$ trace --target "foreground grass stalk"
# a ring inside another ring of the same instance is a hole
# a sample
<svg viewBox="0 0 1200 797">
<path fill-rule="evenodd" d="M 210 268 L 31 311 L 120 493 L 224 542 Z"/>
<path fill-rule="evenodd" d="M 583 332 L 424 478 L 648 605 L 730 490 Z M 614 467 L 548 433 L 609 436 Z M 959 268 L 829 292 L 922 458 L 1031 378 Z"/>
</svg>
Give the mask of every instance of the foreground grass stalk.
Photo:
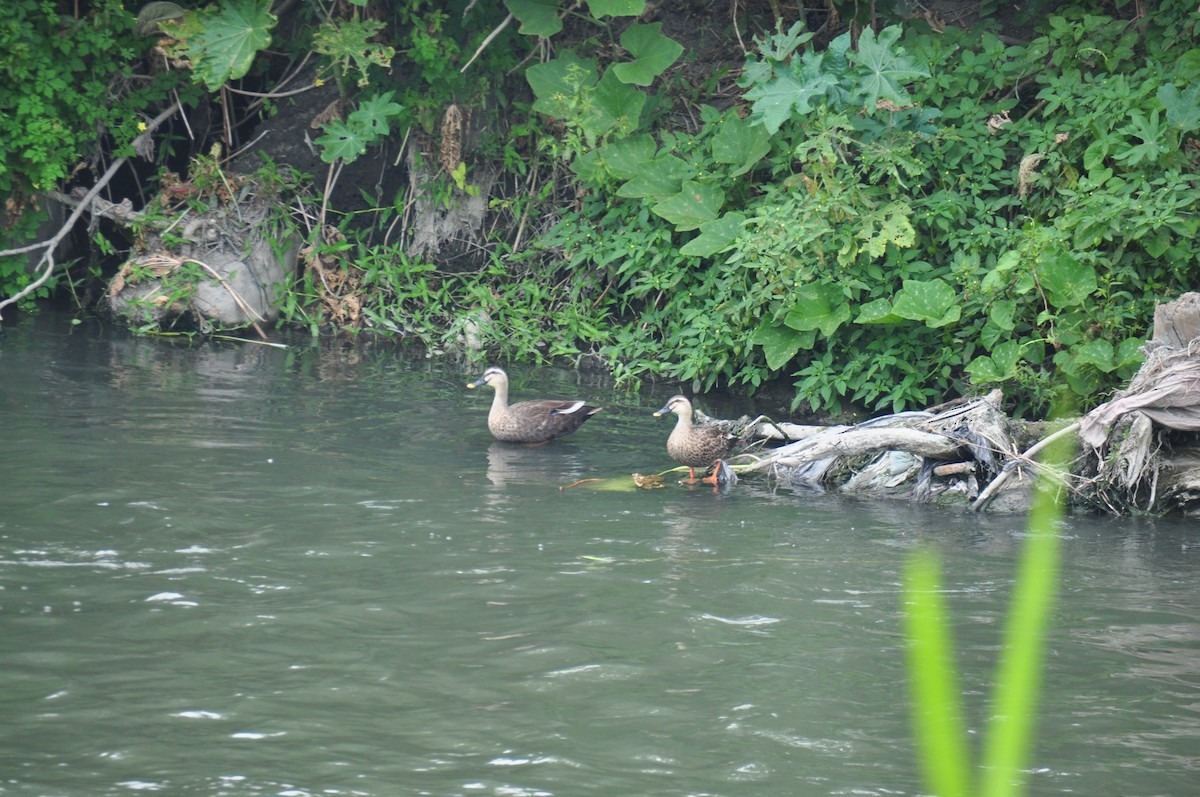
<svg viewBox="0 0 1200 797">
<path fill-rule="evenodd" d="M 941 588 L 939 559 L 933 552 L 923 551 L 911 558 L 906 572 L 905 591 L 907 596 L 906 631 L 909 640 L 908 666 L 912 683 L 913 722 L 923 777 L 929 789 L 940 797 L 967 797 L 970 790 L 969 756 L 959 697 L 960 693 Z"/>
<path fill-rule="evenodd" d="M 1053 466 L 1068 462 L 1071 440 L 1057 441 L 1045 458 L 1050 465 L 1038 478 L 1028 525 L 1028 534 L 1019 564 L 994 683 L 991 714 L 985 729 L 982 762 L 977 789 L 972 790 L 971 756 L 964 728 L 961 695 L 955 670 L 948 615 L 943 601 L 938 557 L 931 551 L 920 552 L 911 559 L 905 573 L 905 614 L 914 732 L 925 786 L 937 797 L 1015 797 L 1025 792 L 1025 776 L 1034 743 L 1045 641 L 1056 596 L 1060 564 L 1060 542 L 1056 527 L 1062 516 L 1061 485 L 1050 475 Z"/>
<path fill-rule="evenodd" d="M 1040 693 L 1044 640 L 1050 625 L 1060 565 L 1060 542 L 1056 528 L 1063 512 L 1058 502 L 1059 487 L 1044 476 L 1039 478 L 1029 521 L 1029 535 L 1024 546 L 1005 632 L 1005 642 L 997 671 L 992 710 L 985 741 L 980 797 L 1006 797 L 1023 793 L 1024 776 L 1035 738 L 1036 712 Z M 1063 462 L 1061 447 L 1049 460 Z"/>
</svg>

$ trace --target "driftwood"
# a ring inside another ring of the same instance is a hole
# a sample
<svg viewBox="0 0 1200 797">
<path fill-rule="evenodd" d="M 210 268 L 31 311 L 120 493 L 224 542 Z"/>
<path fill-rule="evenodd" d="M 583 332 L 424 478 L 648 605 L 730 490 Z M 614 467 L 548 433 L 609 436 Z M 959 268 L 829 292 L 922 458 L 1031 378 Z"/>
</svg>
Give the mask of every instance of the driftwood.
<svg viewBox="0 0 1200 797">
<path fill-rule="evenodd" d="M 1102 509 L 1117 512 L 1142 511 L 1153 513 L 1196 511 L 1200 504 L 1200 407 L 1200 293 L 1187 293 L 1175 301 L 1156 307 L 1153 336 L 1143 350 L 1147 358 L 1127 388 L 1080 419 L 1080 437 L 1084 446 L 1077 469 L 1091 474 L 1079 490 L 1084 498 Z"/>
<path fill-rule="evenodd" d="M 1016 449 L 1000 406 L 1003 395 L 997 390 L 983 397 L 966 399 L 934 411 L 902 413 L 875 419 L 852 426 L 818 427 L 756 422 L 748 435 L 763 441 L 793 434 L 799 438 L 763 453 L 743 455 L 740 472 L 766 474 L 789 486 L 862 494 L 866 493 L 904 496 L 919 502 L 965 501 L 979 494 L 978 482 L 990 480 L 1002 468 L 1002 462 L 1014 456 Z"/>
<path fill-rule="evenodd" d="M 1068 491 L 1072 505 L 1122 514 L 1133 512 L 1188 512 L 1200 509 L 1200 294 L 1190 293 L 1157 308 L 1153 338 L 1143 349 L 1147 359 L 1126 388 L 1100 407 L 1020 450 L 1016 443 L 1021 427 L 1002 413 L 1000 391 L 924 412 L 901 413 L 850 426 L 802 426 L 754 419 L 741 434 L 762 446 L 786 441 L 777 447 L 740 455 L 739 472 L 764 474 L 789 487 L 901 497 L 917 502 L 962 503 L 974 510 L 1025 511 L 1034 474 L 1047 468 L 1037 460 L 1055 440 L 1077 436 L 1083 447 L 1067 470 L 1057 469 L 1051 473 Z"/>
</svg>

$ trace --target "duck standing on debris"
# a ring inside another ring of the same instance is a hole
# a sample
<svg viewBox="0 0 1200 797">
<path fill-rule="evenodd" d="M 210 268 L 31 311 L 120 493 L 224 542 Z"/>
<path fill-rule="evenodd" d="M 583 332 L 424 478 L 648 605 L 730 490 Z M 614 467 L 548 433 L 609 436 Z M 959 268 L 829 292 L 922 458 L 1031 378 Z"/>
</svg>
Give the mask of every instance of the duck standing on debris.
<svg viewBox="0 0 1200 797">
<path fill-rule="evenodd" d="M 690 400 L 681 394 L 670 398 L 665 405 L 653 414 L 656 418 L 673 411 L 678 420 L 667 441 L 666 448 L 672 459 L 689 468 L 689 478 L 683 481 L 687 483 L 702 482 L 716 484 L 723 460 L 728 454 L 735 440 L 734 436 L 717 426 L 696 426 L 693 422 L 693 409 Z M 706 469 L 714 465 L 713 475 L 697 480 L 695 476 L 695 468 Z"/>
<path fill-rule="evenodd" d="M 469 389 L 486 385 L 494 388 L 495 394 L 488 416 L 488 428 L 495 438 L 502 441 L 541 444 L 574 432 L 593 415 L 603 409 L 579 400 L 530 400 L 508 405 L 509 380 L 505 371 L 497 367 L 489 367 L 479 379 L 466 385 Z"/>
</svg>

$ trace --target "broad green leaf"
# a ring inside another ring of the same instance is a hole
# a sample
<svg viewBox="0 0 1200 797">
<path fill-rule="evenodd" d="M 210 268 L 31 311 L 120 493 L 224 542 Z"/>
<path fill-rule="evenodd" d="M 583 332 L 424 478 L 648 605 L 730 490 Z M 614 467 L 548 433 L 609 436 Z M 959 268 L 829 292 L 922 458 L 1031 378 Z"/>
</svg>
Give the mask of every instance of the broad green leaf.
<svg viewBox="0 0 1200 797">
<path fill-rule="evenodd" d="M 626 134 L 633 131 L 639 126 L 641 113 L 646 101 L 646 95 L 639 90 L 619 81 L 609 69 L 597 84 L 590 107 L 580 120 L 580 124 L 588 138 L 590 144 L 594 144 L 599 137 L 613 129 Z"/>
<path fill-rule="evenodd" d="M 570 164 L 570 170 L 585 182 L 600 182 L 603 176 L 604 167 L 597 149 L 591 149 L 578 154 Z"/>
<path fill-rule="evenodd" d="M 1110 342 L 1102 339 L 1095 339 L 1082 345 L 1073 347 L 1072 352 L 1076 363 L 1080 365 L 1090 365 L 1105 373 L 1115 370 L 1116 366 L 1114 358 L 1114 348 Z"/>
<path fill-rule="evenodd" d="M 272 43 L 270 33 L 278 19 L 269 12 L 271 0 L 221 0 L 218 8 L 186 14 L 182 22 L 171 31 L 180 37 L 182 46 L 193 65 L 195 76 L 211 90 L 216 91 L 228 81 L 241 78 L 248 72 L 257 53 Z"/>
<path fill-rule="evenodd" d="M 1055 256 L 1047 257 L 1038 263 L 1038 275 L 1041 286 L 1046 291 L 1049 302 L 1057 308 L 1066 308 L 1082 306 L 1097 289 L 1097 277 L 1093 267 L 1077 261 L 1070 253 L 1062 252 Z"/>
<path fill-rule="evenodd" d="M 325 134 L 315 139 L 313 143 L 321 148 L 320 158 L 327 163 L 332 163 L 340 158 L 349 163 L 354 161 L 366 151 L 367 145 L 367 138 L 362 130 L 349 124 L 345 121 L 334 119 L 323 127 Z"/>
<path fill-rule="evenodd" d="M 770 81 L 754 87 L 745 93 L 745 98 L 753 102 L 751 120 L 764 126 L 770 135 L 775 135 L 784 123 L 790 120 L 794 114 L 808 114 L 814 109 L 813 101 L 825 96 L 827 91 L 837 85 L 834 78 L 815 69 L 811 74 L 806 70 L 799 75 L 781 67 Z M 811 62 L 819 63 L 819 57 Z"/>
<path fill-rule="evenodd" d="M 999 328 L 1003 330 L 1010 331 L 1015 328 L 1015 324 L 1014 319 L 1016 307 L 1015 301 L 1011 300 L 998 300 L 993 302 L 989 310 L 989 320 Z"/>
<path fill-rule="evenodd" d="M 633 24 L 623 32 L 620 40 L 621 44 L 636 60 L 613 64 L 612 69 L 617 78 L 623 82 L 640 86 L 649 86 L 657 76 L 661 74 L 676 61 L 683 51 L 683 47 L 673 40 L 661 33 L 662 22 L 658 22 L 651 24 Z"/>
<path fill-rule="evenodd" d="M 763 126 L 751 124 L 731 111 L 723 117 L 712 142 L 713 157 L 717 162 L 734 165 L 736 168 L 727 175 L 730 179 L 751 170 L 770 150 L 770 136 Z"/>
<path fill-rule="evenodd" d="M 679 249 L 681 254 L 688 256 L 708 257 L 725 249 L 736 241 L 746 217 L 742 213 L 730 212 L 717 219 L 700 224 L 700 234 Z"/>
<path fill-rule="evenodd" d="M 645 11 L 645 0 L 587 0 L 587 5 L 592 16 L 598 19 L 604 16 L 640 16 Z"/>
<path fill-rule="evenodd" d="M 1015 341 L 1008 341 L 999 345 L 993 349 L 990 356 L 982 356 L 978 357 L 965 367 L 974 384 L 980 384 L 1005 381 L 1015 376 L 1021 357 L 1021 345 Z"/>
<path fill-rule="evenodd" d="M 512 14 L 520 23 L 518 31 L 523 35 L 546 37 L 553 36 L 561 30 L 563 25 L 559 13 L 559 0 L 504 0 L 504 4 Z"/>
<path fill-rule="evenodd" d="M 774 371 L 780 369 L 793 359 L 800 350 L 811 348 L 815 341 L 815 331 L 800 332 L 789 327 L 763 323 L 755 332 L 751 339 L 752 344 L 762 346 L 769 368 Z"/>
<path fill-rule="evenodd" d="M 860 307 L 858 316 L 854 320 L 857 324 L 895 324 L 902 323 L 905 319 L 892 311 L 892 302 L 885 297 L 868 302 Z"/>
<path fill-rule="evenodd" d="M 529 67 L 526 71 L 526 77 L 536 98 L 532 107 L 535 111 L 560 119 L 574 119 L 580 111 L 582 95 L 588 92 L 597 84 L 599 77 L 595 60 L 583 59 L 568 51 L 562 55 L 548 62 Z"/>
<path fill-rule="evenodd" d="M 905 201 L 893 201 L 879 214 L 864 220 L 863 228 L 857 233 L 856 237 L 866 241 L 865 247 L 869 256 L 875 259 L 881 258 L 886 252 L 886 248 L 889 243 L 900 248 L 911 248 L 915 242 L 915 231 L 909 219 L 911 208 Z"/>
<path fill-rule="evenodd" d="M 1181 93 L 1174 85 L 1169 84 L 1161 86 L 1156 94 L 1157 99 L 1162 103 L 1166 110 L 1167 122 L 1173 127 L 1183 132 L 1189 132 L 1200 127 L 1200 84 L 1193 83 Z"/>
<path fill-rule="evenodd" d="M 648 134 L 618 138 L 599 147 L 597 152 L 604 165 L 615 178 L 626 180 L 631 180 L 643 174 L 649 162 L 653 160 L 657 149 L 654 139 Z"/>
<path fill-rule="evenodd" d="M 895 296 L 892 309 L 895 314 L 908 319 L 924 322 L 929 327 L 937 328 L 959 320 L 961 313 L 961 306 L 958 301 L 957 292 L 948 284 L 939 278 L 931 281 L 904 280 L 902 289 Z"/>
<path fill-rule="evenodd" d="M 1144 340 L 1137 338 L 1127 338 L 1118 345 L 1115 354 L 1115 361 L 1118 368 L 1140 364 L 1144 360 L 1144 356 L 1141 350 Z"/>
<path fill-rule="evenodd" d="M 379 138 L 386 136 L 390 131 L 390 123 L 397 116 L 403 113 L 404 107 L 393 101 L 394 91 L 388 91 L 371 97 L 361 102 L 358 108 L 349 115 L 348 120 L 352 125 L 358 126 L 369 135 Z"/>
<path fill-rule="evenodd" d="M 647 197 L 662 200 L 680 193 L 684 180 L 688 180 L 696 175 L 696 170 L 677 156 L 666 154 L 644 164 L 641 173 L 621 186 L 617 192 L 618 196 L 629 198 L 640 198 Z"/>
<path fill-rule="evenodd" d="M 681 190 L 678 194 L 659 203 L 652 208 L 653 212 L 674 224 L 677 231 L 687 231 L 697 229 L 702 223 L 715 219 L 724 201 L 724 192 L 716 185 L 707 185 L 689 180 L 683 183 Z"/>
<path fill-rule="evenodd" d="M 904 85 L 920 77 L 929 77 L 928 72 L 913 65 L 895 45 L 901 34 L 901 28 L 896 25 L 886 28 L 876 37 L 872 28 L 866 26 L 859 37 L 857 53 L 850 53 L 850 59 L 865 68 L 867 75 L 863 77 L 858 88 L 864 106 L 869 113 L 874 111 L 878 102 L 883 99 L 899 105 L 908 105 L 911 101 Z"/>
<path fill-rule="evenodd" d="M 826 337 L 830 337 L 844 323 L 851 319 L 851 311 L 841 289 L 835 285 L 823 284 L 810 284 L 802 287 L 796 291 L 797 301 L 786 315 L 784 322 L 787 326 L 800 331 L 818 330 Z"/>
<path fill-rule="evenodd" d="M 1002 340 L 1011 337 L 1012 333 L 1015 328 L 1014 318 L 1016 306 L 1015 302 L 1011 300 L 997 300 L 990 308 L 988 318 L 980 333 L 980 341 L 985 348 L 990 349 Z"/>
</svg>

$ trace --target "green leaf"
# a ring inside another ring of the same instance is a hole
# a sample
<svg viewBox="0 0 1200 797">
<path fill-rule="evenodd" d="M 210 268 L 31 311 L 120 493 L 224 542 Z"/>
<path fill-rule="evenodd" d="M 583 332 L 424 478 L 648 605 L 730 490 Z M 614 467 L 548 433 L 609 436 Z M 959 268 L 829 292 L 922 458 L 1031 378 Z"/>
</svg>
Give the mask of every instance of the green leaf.
<svg viewBox="0 0 1200 797">
<path fill-rule="evenodd" d="M 1144 340 L 1130 337 L 1126 339 L 1119 344 L 1116 350 L 1114 358 L 1118 368 L 1129 366 L 1139 365 L 1144 360 L 1144 356 L 1141 350 Z"/>
<path fill-rule="evenodd" d="M 559 119 L 574 119 L 580 106 L 580 95 L 594 87 L 599 78 L 596 62 L 590 59 L 581 59 L 572 52 L 568 51 L 551 61 L 529 67 L 526 71 L 526 77 L 536 98 L 532 107 L 535 111 Z"/>
<path fill-rule="evenodd" d="M 604 16 L 639 16 L 645 12 L 645 0 L 587 0 L 587 5 L 592 16 L 598 19 Z"/>
<path fill-rule="evenodd" d="M 913 65 L 904 55 L 902 50 L 893 47 L 901 34 L 901 26 L 895 25 L 884 29 L 877 37 L 869 26 L 863 29 L 859 39 L 857 52 L 848 54 L 851 60 L 866 69 L 867 75 L 861 79 L 858 89 L 863 105 L 869 113 L 874 111 L 879 100 L 887 100 L 898 105 L 908 105 L 911 101 L 904 85 L 920 77 L 929 77 L 928 72 Z"/>
<path fill-rule="evenodd" d="M 681 190 L 678 194 L 659 203 L 652 208 L 653 212 L 674 224 L 677 231 L 685 231 L 697 229 L 702 223 L 715 219 L 724 201 L 724 193 L 719 187 L 688 180 L 683 183 Z"/>
<path fill-rule="evenodd" d="M 504 4 L 516 19 L 520 22 L 519 31 L 522 35 L 549 37 L 558 33 L 563 27 L 562 21 L 558 14 L 559 0 L 504 0 Z"/>
<path fill-rule="evenodd" d="M 1105 373 L 1111 372 L 1117 368 L 1114 357 L 1114 348 L 1110 342 L 1102 339 L 1096 339 L 1079 346 L 1073 347 L 1072 351 L 1076 363 L 1080 365 L 1090 365 Z"/>
<path fill-rule="evenodd" d="M 621 83 L 609 69 L 600 80 L 596 87 L 591 108 L 585 113 L 580 121 L 580 125 L 592 141 L 614 128 L 626 134 L 639 127 L 641 113 L 646 101 L 646 95 L 638 89 Z"/>
<path fill-rule="evenodd" d="M 796 290 L 797 301 L 786 315 L 784 322 L 787 326 L 800 331 L 818 330 L 826 337 L 831 337 L 840 326 L 851 319 L 851 311 L 840 288 L 834 285 L 824 284 L 808 284 Z"/>
<path fill-rule="evenodd" d="M 269 12 L 271 0 L 222 0 L 217 10 L 208 9 L 186 15 L 182 23 L 174 27 L 174 32 L 180 36 L 182 45 L 193 65 L 195 76 L 212 91 L 216 91 L 228 81 L 241 78 L 248 72 L 257 53 L 271 44 L 270 32 L 278 20 Z"/>
<path fill-rule="evenodd" d="M 351 124 L 357 126 L 368 135 L 381 138 L 387 135 L 390 131 L 390 121 L 404 112 L 404 107 L 393 101 L 394 91 L 388 91 L 371 97 L 361 102 L 358 108 L 349 115 L 348 120 Z"/>
<path fill-rule="evenodd" d="M 857 324 L 895 324 L 902 323 L 905 319 L 892 311 L 892 302 L 886 298 L 880 298 L 860 306 L 858 316 L 854 319 Z"/>
<path fill-rule="evenodd" d="M 971 379 L 973 384 L 982 384 L 990 382 L 1001 382 L 1013 378 L 1016 374 L 1021 355 L 1021 346 L 1015 341 L 1007 341 L 994 348 L 989 356 L 985 355 L 978 357 L 965 367 Z"/>
<path fill-rule="evenodd" d="M 642 86 L 649 86 L 657 76 L 661 74 L 676 61 L 683 51 L 683 47 L 673 40 L 661 33 L 662 22 L 658 22 L 651 24 L 633 24 L 623 32 L 620 39 L 622 47 L 635 57 L 634 61 L 613 64 L 612 71 L 621 82 Z"/>
<path fill-rule="evenodd" d="M 1069 252 L 1062 252 L 1053 257 L 1047 257 L 1038 264 L 1038 275 L 1040 284 L 1046 292 L 1049 303 L 1058 309 L 1082 306 L 1097 289 L 1097 278 L 1093 266 L 1078 262 Z"/>
<path fill-rule="evenodd" d="M 712 153 L 716 162 L 734 165 L 735 169 L 727 174 L 728 178 L 736 177 L 752 169 L 770 150 L 770 135 L 763 126 L 750 124 L 731 110 L 724 115 L 712 140 Z"/>
<path fill-rule="evenodd" d="M 815 342 L 815 331 L 800 332 L 785 326 L 780 326 L 763 322 L 751 337 L 751 343 L 762 346 L 768 367 L 775 372 L 789 363 L 801 349 L 810 349 Z"/>
<path fill-rule="evenodd" d="M 653 160 L 657 147 L 653 138 L 647 134 L 619 138 L 605 144 L 598 148 L 597 152 L 601 161 L 614 177 L 624 180 L 631 180 L 643 174 L 649 162 Z"/>
<path fill-rule="evenodd" d="M 641 173 L 621 186 L 617 192 L 618 196 L 629 198 L 640 198 L 649 197 L 660 201 L 679 193 L 685 180 L 689 180 L 696 175 L 696 170 L 677 156 L 664 154 L 644 164 Z"/>
<path fill-rule="evenodd" d="M 1165 108 L 1167 121 L 1171 126 L 1183 132 L 1189 132 L 1200 127 L 1200 84 L 1192 84 L 1181 93 L 1174 85 L 1169 84 L 1160 87 L 1155 95 Z"/>
<path fill-rule="evenodd" d="M 737 212 L 730 212 L 717 219 L 700 224 L 700 234 L 679 249 L 681 255 L 707 257 L 717 253 L 731 246 L 737 239 L 746 218 L 744 214 Z"/>
<path fill-rule="evenodd" d="M 321 148 L 320 156 L 325 163 L 332 163 L 340 158 L 349 163 L 354 161 L 366 151 L 367 145 L 367 138 L 362 130 L 344 121 L 335 119 L 324 126 L 325 134 L 315 139 L 313 143 Z"/>
<path fill-rule="evenodd" d="M 905 279 L 901 290 L 894 297 L 892 310 L 895 314 L 907 319 L 925 322 L 928 327 L 937 328 L 958 321 L 961 315 L 961 309 L 956 290 L 941 279 L 926 281 Z"/>
<path fill-rule="evenodd" d="M 785 68 L 778 71 L 772 79 L 752 88 L 745 93 L 745 98 L 753 103 L 751 120 L 764 126 L 770 135 L 775 135 L 784 123 L 790 120 L 794 113 L 807 114 L 814 110 L 813 101 L 822 97 L 836 85 L 834 78 L 815 69 L 806 68 L 799 76 Z M 805 64 L 819 64 L 819 56 Z"/>
</svg>

